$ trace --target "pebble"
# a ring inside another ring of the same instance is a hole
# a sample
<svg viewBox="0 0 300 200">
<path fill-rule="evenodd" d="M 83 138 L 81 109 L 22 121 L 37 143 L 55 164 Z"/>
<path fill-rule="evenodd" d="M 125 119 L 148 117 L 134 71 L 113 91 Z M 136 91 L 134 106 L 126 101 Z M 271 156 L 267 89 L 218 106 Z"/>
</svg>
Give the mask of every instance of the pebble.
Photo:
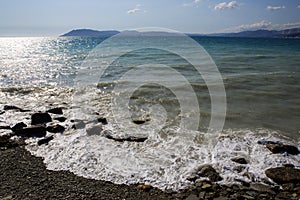
<svg viewBox="0 0 300 200">
<path fill-rule="evenodd" d="M 201 177 L 208 177 L 211 181 L 216 182 L 222 180 L 222 178 L 219 174 L 211 165 L 207 164 L 203 165 L 202 165 L 198 167 L 198 171 L 197 174 Z"/>
<path fill-rule="evenodd" d="M 149 192 L 147 191 L 150 191 L 153 187 L 151 185 L 145 184 L 140 184 L 136 187 L 141 190 Z"/>
<path fill-rule="evenodd" d="M 44 124 L 52 121 L 52 120 L 51 116 L 47 113 L 34 113 L 31 117 L 31 125 Z"/>
<path fill-rule="evenodd" d="M 16 106 L 10 105 L 4 105 L 3 111 L 4 110 L 22 110 L 22 109 Z"/>
<path fill-rule="evenodd" d="M 53 119 L 60 121 L 58 122 L 65 122 L 67 118 L 65 117 L 57 117 Z"/>
<path fill-rule="evenodd" d="M 20 122 L 18 123 L 11 128 L 12 131 L 15 132 L 18 130 L 22 129 L 28 126 L 24 123 L 22 122 Z"/>
<path fill-rule="evenodd" d="M 38 141 L 38 143 L 37 143 L 39 146 L 44 144 L 47 145 L 48 145 L 49 142 L 55 138 L 52 136 L 49 137 L 47 137 Z"/>
<path fill-rule="evenodd" d="M 212 186 L 213 185 L 207 183 L 203 184 L 201 188 L 204 189 L 208 189 L 212 187 Z"/>
<path fill-rule="evenodd" d="M 239 157 L 235 158 L 230 159 L 234 162 L 241 164 L 248 164 L 248 163 L 245 158 Z"/>
<path fill-rule="evenodd" d="M 291 145 L 277 144 L 267 144 L 266 146 L 271 152 L 275 154 L 282 153 L 287 153 L 292 155 L 296 155 L 299 154 L 299 151 L 297 147 Z"/>
<path fill-rule="evenodd" d="M 290 183 L 299 183 L 300 181 L 300 169 L 293 168 L 289 167 L 278 167 L 276 168 L 270 168 L 265 171 L 266 176 L 273 180 L 275 182 L 279 184 Z"/>
<path fill-rule="evenodd" d="M 16 135 L 24 137 L 45 137 L 46 135 L 46 127 L 43 125 L 33 125 L 29 127 L 25 127 L 21 129 L 19 129 L 15 131 Z"/>
<path fill-rule="evenodd" d="M 49 132 L 54 133 L 60 133 L 64 132 L 65 128 L 62 126 L 58 124 L 54 125 L 47 126 L 46 130 Z"/>
<path fill-rule="evenodd" d="M 60 107 L 56 107 L 58 108 L 53 108 L 46 111 L 46 112 L 56 114 L 63 114 L 62 108 Z"/>
<path fill-rule="evenodd" d="M 265 192 L 273 194 L 275 193 L 272 189 L 272 187 L 261 183 L 253 183 L 250 185 L 250 189 L 260 192 Z"/>
<path fill-rule="evenodd" d="M 104 125 L 107 125 L 108 123 L 107 119 L 102 117 L 101 117 L 96 120 Z"/>
</svg>

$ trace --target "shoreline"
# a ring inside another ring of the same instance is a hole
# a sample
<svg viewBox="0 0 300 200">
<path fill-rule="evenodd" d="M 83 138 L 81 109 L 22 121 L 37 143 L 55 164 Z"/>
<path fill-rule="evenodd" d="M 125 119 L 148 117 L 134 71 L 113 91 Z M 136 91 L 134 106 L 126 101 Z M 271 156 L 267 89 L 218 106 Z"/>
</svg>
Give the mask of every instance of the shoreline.
<svg viewBox="0 0 300 200">
<path fill-rule="evenodd" d="M 283 184 L 281 190 L 279 186 L 271 187 L 261 183 L 239 185 L 224 186 L 210 181 L 196 181 L 194 185 L 188 189 L 177 192 L 165 192 L 147 185 L 140 184 L 130 185 L 120 185 L 105 181 L 84 178 L 67 171 L 55 171 L 47 170 L 42 158 L 31 155 L 22 145 L 0 150 L 0 166 L 2 173 L 0 173 L 0 197 L 2 200 L 6 199 L 131 199 L 135 200 L 140 199 L 188 199 L 192 200 L 197 199 L 216 199 L 220 200 L 227 199 L 299 199 L 300 195 L 300 183 L 295 183 Z"/>
<path fill-rule="evenodd" d="M 60 107 L 53 107 L 44 112 L 31 112 L 31 124 L 27 119 L 26 124 L 21 120 L 13 126 L 9 126 L 7 122 L 3 122 L 4 125 L 0 126 L 1 133 L 0 138 L 0 168 L 2 172 L 0 174 L 0 200 L 15 199 L 134 199 L 187 199 L 191 200 L 198 199 L 215 199 L 219 200 L 230 199 L 299 199 L 300 195 L 300 170 L 291 163 L 283 163 L 282 166 L 272 166 L 264 171 L 265 175 L 270 179 L 258 180 L 252 174 L 247 172 L 242 175 L 250 181 L 235 179 L 239 184 L 233 183 L 229 185 L 218 184 L 223 178 L 221 173 L 210 164 L 202 164 L 192 173 L 186 179 L 192 183 L 190 187 L 177 191 L 163 191 L 159 189 L 143 183 L 130 185 L 120 184 L 116 184 L 107 181 L 84 178 L 68 171 L 54 171 L 46 169 L 46 165 L 42 157 L 37 157 L 31 154 L 26 148 L 25 140 L 29 138 L 39 138 L 37 145 L 47 145 L 54 137 L 46 133 L 63 133 L 67 127 L 61 126 L 58 122 L 68 120 L 63 115 L 63 109 Z M 260 140 L 255 142 L 260 146 L 268 150 L 271 154 L 299 156 L 299 147 L 270 140 Z M 235 171 L 243 171 L 249 163 L 247 158 L 230 156 L 227 158 L 236 164 Z M 1 114 L 8 112 L 18 113 L 22 115 L 28 115 L 29 110 L 25 110 L 16 106 L 10 105 L 5 105 Z M 97 121 L 98 125 L 86 130 L 88 135 L 100 134 L 99 124 L 103 125 L 108 123 L 105 117 L 98 117 Z M 110 135 L 104 134 L 103 137 L 118 142 L 145 142 L 144 138 L 116 138 Z M 80 122 L 73 120 L 75 124 L 74 128 L 81 128 Z"/>
<path fill-rule="evenodd" d="M 46 169 L 42 159 L 31 155 L 29 152 L 22 147 L 14 147 L 0 151 L 0 166 L 2 173 L 0 173 L 0 180 L 1 184 L 0 189 L 0 199 L 169 199 L 168 195 L 157 189 L 152 189 L 148 192 L 139 189 L 135 186 L 117 185 L 109 182 L 83 178 L 75 175 L 73 173 L 66 171 L 51 171 Z"/>
</svg>

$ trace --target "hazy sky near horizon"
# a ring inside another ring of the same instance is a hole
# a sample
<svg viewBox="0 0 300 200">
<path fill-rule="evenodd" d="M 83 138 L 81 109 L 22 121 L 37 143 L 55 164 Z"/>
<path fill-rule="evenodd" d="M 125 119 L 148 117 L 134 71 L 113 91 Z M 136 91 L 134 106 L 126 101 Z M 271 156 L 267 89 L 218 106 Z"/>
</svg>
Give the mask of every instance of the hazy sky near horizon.
<svg viewBox="0 0 300 200">
<path fill-rule="evenodd" d="M 0 0 L 0 36 L 55 36 L 67 32 L 72 29 L 87 28 L 102 30 L 125 30 L 133 28 L 150 27 L 160 27 L 172 29 L 187 33 L 234 32 L 245 30 L 266 29 L 282 29 L 287 28 L 300 27 L 300 0 L 238 0 L 234 1 L 228 0 L 147 0 L 85 0 Z"/>
</svg>

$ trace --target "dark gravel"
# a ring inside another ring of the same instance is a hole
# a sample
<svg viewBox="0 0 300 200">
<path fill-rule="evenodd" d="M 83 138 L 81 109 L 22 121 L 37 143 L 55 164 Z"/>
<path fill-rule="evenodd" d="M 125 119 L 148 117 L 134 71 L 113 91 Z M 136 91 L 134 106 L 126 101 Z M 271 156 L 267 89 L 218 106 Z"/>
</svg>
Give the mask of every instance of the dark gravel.
<svg viewBox="0 0 300 200">
<path fill-rule="evenodd" d="M 190 200 L 205 199 L 210 200 L 245 199 L 251 200 L 256 199 L 263 199 L 268 200 L 272 199 L 289 200 L 299 200 L 300 196 L 300 183 L 286 183 L 282 185 L 282 188 L 263 185 L 260 183 L 245 184 L 240 186 L 236 185 L 226 186 L 221 186 L 210 181 L 197 182 L 188 189 L 180 191 L 180 193 L 167 193 L 147 185 L 119 185 L 109 182 L 83 178 L 75 175 L 67 171 L 53 171 L 47 170 L 43 162 L 42 158 L 32 156 L 28 151 L 24 149 L 24 142 L 12 143 L 14 144 L 6 143 L 2 144 L 0 151 L 0 200 L 17 199 L 23 200 L 30 199 L 70 199 L 74 200 L 79 199 L 103 199 L 107 200 L 114 199 L 138 200 L 157 199 L 161 200 L 166 199 L 186 199 Z M 293 166 L 288 166 L 288 168 L 293 169 Z"/>
<path fill-rule="evenodd" d="M 34 157 L 22 147 L 17 147 L 0 151 L 0 199 L 71 199 L 148 199 L 172 199 L 171 195 L 166 194 L 157 189 L 152 189 L 149 191 L 145 191 L 138 189 L 137 185 L 128 186 L 126 185 L 117 185 L 109 182 L 94 180 L 76 176 L 70 172 L 64 171 L 48 171 L 43 163 L 42 158 Z"/>
</svg>

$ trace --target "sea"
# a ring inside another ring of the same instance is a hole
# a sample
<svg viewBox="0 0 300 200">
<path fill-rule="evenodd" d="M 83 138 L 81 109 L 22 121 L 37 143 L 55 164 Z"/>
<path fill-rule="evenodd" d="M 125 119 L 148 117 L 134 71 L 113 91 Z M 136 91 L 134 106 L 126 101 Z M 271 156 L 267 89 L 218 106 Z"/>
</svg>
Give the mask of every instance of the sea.
<svg viewBox="0 0 300 200">
<path fill-rule="evenodd" d="M 77 175 L 92 179 L 104 180 L 119 184 L 147 183 L 161 189 L 177 191 L 193 184 L 188 178 L 203 164 L 211 164 L 224 179 L 219 184 L 229 184 L 245 182 L 260 182 L 275 184 L 265 176 L 264 169 L 290 163 L 300 168 L 300 155 L 273 154 L 261 143 L 270 140 L 300 147 L 300 38 L 237 38 L 194 36 L 190 37 L 183 34 L 172 34 L 127 32 L 113 37 L 0 37 L 0 107 L 7 105 L 14 105 L 31 111 L 27 112 L 6 111 L 0 115 L 0 125 L 13 125 L 21 121 L 30 125 L 30 114 L 56 107 L 63 107 L 65 122 L 54 121 L 50 123 L 63 125 L 66 129 L 63 133 L 51 134 L 55 137 L 46 145 L 37 145 L 38 138 L 26 139 L 26 149 L 36 156 L 43 157 L 45 165 L 51 170 L 68 170 Z M 230 159 L 243 156 L 249 163 L 245 165 L 237 164 Z M 107 119 L 107 124 L 98 123 L 97 118 Z M 137 138 L 147 138 L 143 142 L 129 141 Z M 51 114 L 53 119 L 61 115 Z M 118 141 L 111 138 L 124 139 Z M 4 135 L 6 130 L 1 130 Z"/>
</svg>

